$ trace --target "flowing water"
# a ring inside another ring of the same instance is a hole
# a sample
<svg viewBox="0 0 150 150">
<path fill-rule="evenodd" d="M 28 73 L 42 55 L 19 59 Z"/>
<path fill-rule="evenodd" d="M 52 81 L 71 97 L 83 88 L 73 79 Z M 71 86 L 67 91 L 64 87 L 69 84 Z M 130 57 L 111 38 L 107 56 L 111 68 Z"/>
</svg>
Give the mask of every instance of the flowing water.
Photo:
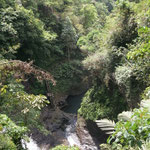
<svg viewBox="0 0 150 150">
<path fill-rule="evenodd" d="M 41 150 L 40 147 L 39 148 L 37 144 L 30 136 L 29 141 L 30 142 L 27 142 L 23 140 L 22 141 L 23 148 L 26 148 L 28 150 Z"/>
<path fill-rule="evenodd" d="M 24 140 L 22 140 L 22 145 L 24 149 L 29 150 L 48 150 L 50 149 L 46 147 L 48 146 L 46 145 L 39 146 L 36 142 L 36 141 L 33 140 L 31 136 L 29 139 L 29 142 L 28 142 Z"/>
<path fill-rule="evenodd" d="M 77 114 L 77 112 L 80 107 L 80 105 L 82 101 L 82 99 L 85 93 L 82 94 L 73 96 L 69 96 L 66 101 L 67 101 L 68 105 L 68 106 L 63 110 L 67 113 Z"/>
<path fill-rule="evenodd" d="M 82 93 L 84 94 L 73 96 L 69 96 L 67 99 L 68 106 L 67 107 L 64 111 L 68 113 L 70 113 L 75 114 L 73 118 L 72 119 L 71 121 L 70 119 L 70 123 L 67 127 L 65 131 L 65 134 L 68 141 L 70 145 L 71 146 L 75 145 L 79 147 L 82 150 L 98 150 L 98 148 L 94 145 L 89 145 L 89 143 L 88 142 L 83 144 L 80 141 L 79 137 L 77 136 L 76 129 L 77 119 L 76 115 L 82 101 L 82 99 L 85 93 Z M 90 139 L 90 136 L 89 137 Z M 91 140 L 92 142 L 92 139 Z"/>
<path fill-rule="evenodd" d="M 81 144 L 79 139 L 76 133 L 76 122 L 77 124 L 76 120 L 77 122 L 76 118 L 71 120 L 69 125 L 67 127 L 65 131 L 65 135 L 71 147 L 72 146 L 77 145 L 79 147 L 81 147 Z"/>
<path fill-rule="evenodd" d="M 98 150 L 97 146 L 93 145 L 91 145 L 88 143 L 82 144 L 80 141 L 79 137 L 77 136 L 76 129 L 77 120 L 76 117 L 71 120 L 70 125 L 68 125 L 65 131 L 66 134 L 65 134 L 68 141 L 70 145 L 70 146 L 74 146 L 74 145 L 79 147 L 80 149 L 81 150 Z"/>
</svg>

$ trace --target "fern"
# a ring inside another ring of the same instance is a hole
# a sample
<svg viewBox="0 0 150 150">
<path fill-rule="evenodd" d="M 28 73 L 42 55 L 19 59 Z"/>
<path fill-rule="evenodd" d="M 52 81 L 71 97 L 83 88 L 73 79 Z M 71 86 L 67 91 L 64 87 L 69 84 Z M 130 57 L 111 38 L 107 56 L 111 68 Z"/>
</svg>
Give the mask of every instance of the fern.
<svg viewBox="0 0 150 150">
<path fill-rule="evenodd" d="M 107 119 L 103 119 L 101 120 L 97 120 L 95 121 L 98 127 L 103 131 L 105 131 L 106 134 L 112 134 L 114 130 L 115 124 L 115 122 Z"/>
<path fill-rule="evenodd" d="M 114 131 L 115 129 L 114 130 L 115 125 L 116 125 L 114 121 L 106 119 L 101 119 L 103 120 L 96 120 L 96 123 L 99 128 L 107 134 L 111 135 Z M 118 115 L 118 120 L 126 121 L 131 120 L 132 112 L 128 111 L 124 112 L 126 111 L 123 112 Z"/>
</svg>

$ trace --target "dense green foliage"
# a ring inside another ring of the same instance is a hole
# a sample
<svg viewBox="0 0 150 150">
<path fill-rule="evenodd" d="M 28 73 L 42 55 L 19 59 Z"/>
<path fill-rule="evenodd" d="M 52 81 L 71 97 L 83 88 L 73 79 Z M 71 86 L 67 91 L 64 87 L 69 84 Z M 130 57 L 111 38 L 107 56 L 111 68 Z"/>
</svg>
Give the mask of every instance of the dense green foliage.
<svg viewBox="0 0 150 150">
<path fill-rule="evenodd" d="M 113 1 L 109 1 L 105 2 L 101 1 L 97 1 L 93 2 L 88 0 L 79 0 L 75 1 L 71 0 L 55 0 L 57 1 L 50 0 L 38 1 L 40 0 L 32 1 L 25 0 L 15 1 L 5 1 L 5 0 L 0 3 L 1 15 L 0 19 L 1 19 L 0 46 L 1 54 L 6 58 L 15 58 L 20 59 L 24 61 L 33 60 L 35 64 L 50 71 L 54 76 L 57 80 L 57 86 L 53 89 L 54 93 L 59 92 L 65 92 L 72 87 L 77 79 L 80 83 L 84 78 L 85 74 L 82 70 L 80 74 L 73 73 L 75 72 L 79 72 L 79 69 L 83 70 L 81 67 L 81 61 L 85 54 L 81 52 L 77 44 L 78 39 L 80 41 L 82 41 L 78 38 L 84 39 L 87 35 L 87 40 L 93 41 L 97 42 L 97 35 L 101 27 L 104 26 L 106 16 L 109 14 L 113 7 Z M 71 82 L 66 79 L 68 78 L 60 73 L 63 72 L 68 75 L 66 76 L 72 77 Z M 56 68 L 61 71 L 56 73 Z M 78 45 L 83 46 L 83 43 Z M 59 88 L 61 84 L 62 88 Z"/>
<path fill-rule="evenodd" d="M 17 147 L 17 149 L 22 149 L 21 142 L 21 138 L 22 140 L 29 130 L 26 129 L 38 128 L 41 130 L 46 131 L 42 124 L 41 124 L 39 120 L 40 112 L 41 108 L 45 106 L 48 102 L 46 96 L 42 95 L 36 95 L 30 94 L 26 92 L 22 83 L 26 81 L 24 76 L 31 73 L 33 71 L 37 71 L 30 67 L 30 65 L 32 64 L 27 64 L 18 61 L 18 64 L 14 63 L 14 65 L 12 62 L 12 64 L 5 60 L 6 61 L 1 61 L 0 72 L 0 114 L 0 125 L 2 130 L 2 138 L 4 138 L 3 135 L 4 136 L 9 139 L 14 143 L 14 148 Z M 12 145 L 13 149 L 13 145 L 10 140 L 10 146 Z M 13 121 L 9 120 L 10 117 Z M 7 115 L 2 115 L 2 114 L 6 114 Z M 30 72 L 28 69 L 30 68 Z M 8 145 L 9 147 L 9 142 Z"/>
<path fill-rule="evenodd" d="M 0 3 L 0 114 L 6 114 L 5 118 L 8 122 L 5 124 L 12 125 L 8 133 L 0 133 L 0 148 L 7 149 L 20 149 L 20 141 L 27 132 L 26 128 L 31 129 L 35 127 L 45 131 L 39 120 L 41 109 L 48 103 L 46 95 L 51 95 L 50 101 L 54 103 L 52 97 L 60 94 L 65 95 L 69 95 L 69 93 L 75 93 L 78 88 L 80 92 L 83 84 L 92 85 L 85 95 L 78 113 L 86 119 L 94 120 L 98 119 L 107 118 L 117 121 L 117 115 L 124 110 L 136 108 L 140 101 L 140 97 L 144 91 L 148 92 L 150 85 L 150 0 L 120 0 L 116 1 L 112 0 L 22 0 L 1 0 Z M 119 136 L 122 146 L 130 145 L 139 146 L 141 142 L 146 141 L 149 135 L 149 128 L 141 130 L 139 135 L 139 125 L 144 127 L 149 125 L 149 114 L 148 110 L 135 109 L 132 122 L 119 122 L 116 127 L 116 135 L 123 129 L 127 128 L 131 130 L 128 134 L 123 132 Z M 5 125 L 1 124 L 5 119 L 0 120 L 0 127 Z M 142 113 L 146 118 L 139 118 Z M 7 143 L 3 144 L 4 139 L 8 139 Z M 18 130 L 18 136 L 14 130 Z M 65 149 L 69 148 L 61 146 Z"/>
<path fill-rule="evenodd" d="M 142 100 L 139 108 L 134 109 L 133 112 L 124 112 L 118 115 L 118 120 L 119 120 L 115 125 L 114 132 L 112 132 L 112 134 L 107 140 L 109 144 L 104 144 L 100 145 L 102 150 L 110 150 L 114 149 L 121 150 L 126 150 L 128 149 L 133 150 L 131 149 L 138 150 L 148 150 L 149 148 L 150 130 L 149 126 L 150 128 L 150 102 L 149 100 L 150 96 L 148 95 L 149 91 L 149 89 L 146 93 L 146 97 L 144 97 L 149 99 L 145 100 Z M 107 124 L 106 127 L 107 128 L 108 128 Z M 113 123 L 112 126 L 114 126 Z"/>
<path fill-rule="evenodd" d="M 22 126 L 23 127 L 18 126 L 5 115 L 1 114 L 0 117 L 0 132 L 1 130 L 0 137 L 0 149 L 9 150 L 9 149 L 16 150 L 22 147 L 21 146 L 20 140 L 24 138 L 25 138 L 25 133 L 27 132 L 27 128 Z"/>
<path fill-rule="evenodd" d="M 112 1 L 105 3 L 102 1 L 97 1 L 93 2 L 86 0 L 79 0 L 75 1 L 71 0 L 46 0 L 42 1 L 38 0 L 2 0 L 0 3 L 0 113 L 6 115 L 7 120 L 12 119 L 14 123 L 9 122 L 7 123 L 13 126 L 8 131 L 11 133 L 18 129 L 18 134 L 8 135 L 10 134 L 1 134 L 1 141 L 8 139 L 6 146 L 12 146 L 12 148 L 5 148 L 8 149 L 21 149 L 20 141 L 29 130 L 25 130 L 22 134 L 20 130 L 27 127 L 28 129 L 37 128 L 43 131 L 45 131 L 39 120 L 41 109 L 48 103 L 46 96 L 40 94 L 46 94 L 50 92 L 45 85 L 45 79 L 53 94 L 62 93 L 68 93 L 72 87 L 78 88 L 78 83 L 82 83 L 84 78 L 87 78 L 87 70 L 83 71 L 83 67 L 81 61 L 87 53 L 82 53 L 77 44 L 77 42 L 80 37 L 89 35 L 88 38 L 90 38 L 89 31 L 94 37 L 95 32 L 94 27 L 98 26 L 97 31 L 99 27 L 104 26 L 106 16 L 112 9 L 113 5 Z M 56 83 L 52 77 L 46 70 L 52 73 L 57 81 L 57 85 L 55 87 L 51 86 Z M 38 66 L 45 70 L 41 70 L 33 65 L 33 63 Z M 4 144 L 0 146 L 5 150 Z M 18 59 L 22 61 L 11 61 Z M 30 63 L 26 63 L 25 61 L 31 61 Z M 106 9 L 108 5 L 110 9 Z"/>
<path fill-rule="evenodd" d="M 93 120 L 107 117 L 108 118 L 114 117 L 116 119 L 117 114 L 123 110 L 135 108 L 140 100 L 140 96 L 144 89 L 150 85 L 149 79 L 150 73 L 150 64 L 149 60 L 150 56 L 149 41 L 149 12 L 150 4 L 148 0 L 143 0 L 139 2 L 129 1 L 124 0 L 122 1 L 117 1 L 116 6 L 110 14 L 106 19 L 105 25 L 97 35 L 97 42 L 100 46 L 96 48 L 93 47 L 96 51 L 88 56 L 83 62 L 83 65 L 90 71 L 92 76 L 94 79 L 94 85 L 99 88 L 95 90 L 92 88 L 89 90 L 84 98 L 80 108 L 79 113 L 87 119 L 91 119 Z M 111 104 L 119 105 L 119 108 L 116 112 L 115 107 Z M 114 108 L 112 114 L 108 111 Z M 96 93 L 101 93 L 103 90 L 103 95 L 99 95 Z M 116 115 L 111 115 L 114 113 Z M 105 90 L 102 88 L 105 87 Z M 80 39 L 79 42 L 80 45 Z"/>
<path fill-rule="evenodd" d="M 4 135 L 0 134 L 0 149 L 5 150 L 9 150 L 9 149 L 13 150 L 17 150 L 16 146 L 11 140 L 9 137 Z"/>
<path fill-rule="evenodd" d="M 120 121 L 116 124 L 115 129 L 115 133 L 114 133 L 109 141 L 109 142 L 114 139 L 115 139 L 112 146 L 113 149 L 122 149 L 120 148 L 128 149 L 130 147 L 137 147 L 142 148 L 142 143 L 143 145 L 144 141 L 148 141 L 150 137 L 149 138 L 150 129 L 149 127 L 150 123 L 150 119 L 149 121 L 150 115 L 150 114 L 149 110 L 145 109 L 135 109 L 132 116 L 131 120 L 130 120 L 126 122 Z"/>
<path fill-rule="evenodd" d="M 106 118 L 112 119 L 116 118 L 118 113 L 119 113 L 125 109 L 126 104 L 123 97 L 119 92 L 119 89 L 118 91 L 116 86 L 115 89 L 109 89 L 105 86 L 96 86 L 92 88 L 85 94 L 85 95 L 82 102 L 81 106 L 79 110 L 79 114 L 83 116 L 83 117 L 87 119 L 96 120 L 100 118 Z"/>
</svg>

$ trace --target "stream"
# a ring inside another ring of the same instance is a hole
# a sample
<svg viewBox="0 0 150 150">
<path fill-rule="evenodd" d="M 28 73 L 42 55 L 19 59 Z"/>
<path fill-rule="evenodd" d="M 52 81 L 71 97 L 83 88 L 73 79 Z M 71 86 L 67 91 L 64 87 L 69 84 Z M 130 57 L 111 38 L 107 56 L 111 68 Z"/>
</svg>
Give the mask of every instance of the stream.
<svg viewBox="0 0 150 150">
<path fill-rule="evenodd" d="M 29 140 L 29 142 L 25 142 L 27 141 L 22 140 L 22 145 L 24 149 L 33 150 L 42 150 L 40 148 L 34 140 L 30 137 Z"/>
<path fill-rule="evenodd" d="M 69 96 L 66 100 L 68 105 L 67 106 L 64 110 L 64 112 L 68 113 L 77 114 L 77 112 L 80 107 L 80 105 L 82 101 L 82 99 L 85 93 L 82 94 L 74 96 Z"/>
<path fill-rule="evenodd" d="M 71 147 L 72 146 L 77 145 L 79 147 L 81 147 L 81 144 L 79 139 L 76 133 L 76 125 L 77 119 L 75 118 L 71 120 L 69 125 L 67 127 L 65 131 L 65 135 Z"/>
<path fill-rule="evenodd" d="M 72 146 L 76 145 L 77 146 L 82 150 L 98 150 L 98 148 L 94 145 L 90 145 L 88 140 L 90 140 L 91 141 L 92 139 L 89 134 L 88 136 L 87 134 L 87 138 L 89 135 L 89 137 L 87 141 L 85 143 L 81 143 L 81 142 L 78 136 L 76 131 L 77 121 L 77 112 L 80 107 L 81 102 L 84 95 L 85 94 L 80 94 L 82 95 L 73 96 L 69 96 L 66 101 L 67 101 L 68 105 L 67 106 L 63 111 L 68 114 L 72 114 L 73 117 L 70 119 L 68 125 L 66 125 L 66 129 L 64 131 L 64 139 L 66 139 L 67 140 L 69 145 Z M 22 141 L 22 145 L 28 149 L 26 150 L 49 150 L 49 148 L 45 148 L 47 147 L 43 145 L 41 148 L 41 146 L 39 147 L 37 143 L 30 136 L 30 142 L 28 142 Z M 88 134 L 86 130 L 82 132 Z"/>
</svg>

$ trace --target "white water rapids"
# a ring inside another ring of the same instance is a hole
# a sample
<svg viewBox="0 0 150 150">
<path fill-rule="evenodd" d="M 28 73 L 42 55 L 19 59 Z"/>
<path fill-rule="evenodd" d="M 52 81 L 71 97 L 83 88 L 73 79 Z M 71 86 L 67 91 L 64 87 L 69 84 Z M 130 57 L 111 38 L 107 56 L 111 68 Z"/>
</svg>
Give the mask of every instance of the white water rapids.
<svg viewBox="0 0 150 150">
<path fill-rule="evenodd" d="M 76 133 L 76 121 L 77 120 L 73 119 L 70 125 L 68 125 L 65 131 L 65 135 L 70 145 L 71 146 L 77 145 L 75 146 L 81 147 L 81 144 L 79 139 Z"/>
<path fill-rule="evenodd" d="M 76 120 L 74 120 L 76 119 L 72 120 L 71 124 L 67 125 L 65 132 L 65 137 L 67 140 L 70 146 L 74 146 L 75 145 L 79 147 L 81 147 L 80 141 L 77 135 L 75 130 L 76 128 Z M 22 140 L 23 149 L 24 148 L 26 148 L 28 150 L 50 150 L 43 147 L 39 147 L 37 143 L 35 143 L 37 142 L 33 140 L 31 136 L 29 139 L 29 142 Z"/>
<path fill-rule="evenodd" d="M 40 149 L 34 140 L 30 137 L 29 140 L 29 142 L 28 142 L 24 140 L 22 140 L 22 144 L 23 148 L 27 148 L 29 150 L 40 150 Z"/>
<path fill-rule="evenodd" d="M 68 141 L 71 147 L 72 146 L 76 146 L 80 148 L 80 150 L 97 150 L 99 149 L 95 146 L 92 146 L 87 143 L 86 144 L 82 144 L 80 141 L 79 137 L 77 136 L 76 129 L 77 120 L 75 119 L 74 118 L 71 122 L 71 124 L 67 126 L 66 131 L 65 129 L 65 134 Z"/>
<path fill-rule="evenodd" d="M 36 144 L 36 140 L 35 142 L 30 136 L 29 141 L 30 142 L 28 142 L 24 140 L 22 140 L 22 144 L 23 148 L 27 149 L 28 150 L 48 150 L 46 147 L 46 146 L 39 147 L 37 143 Z"/>
</svg>

